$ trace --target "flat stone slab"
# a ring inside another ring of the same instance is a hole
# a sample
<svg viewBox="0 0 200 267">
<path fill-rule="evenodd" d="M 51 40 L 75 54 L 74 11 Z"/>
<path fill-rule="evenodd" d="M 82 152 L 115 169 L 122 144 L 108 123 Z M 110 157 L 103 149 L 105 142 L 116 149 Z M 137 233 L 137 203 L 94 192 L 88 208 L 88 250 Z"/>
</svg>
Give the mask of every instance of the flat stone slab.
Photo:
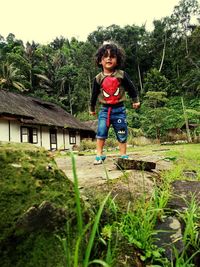
<svg viewBox="0 0 200 267">
<path fill-rule="evenodd" d="M 107 155 L 107 157 L 103 164 L 99 165 L 94 165 L 93 163 L 96 156 L 92 155 L 83 156 L 75 155 L 76 169 L 77 174 L 80 186 L 90 186 L 98 184 L 106 183 L 106 181 L 118 178 L 124 175 L 124 172 L 134 172 L 136 175 L 137 169 L 133 169 L 125 170 L 116 167 L 119 155 Z M 154 153 L 148 156 L 141 154 L 143 153 L 137 154 L 139 153 L 134 153 L 130 155 L 131 159 L 141 161 L 152 162 L 151 167 L 155 167 L 155 169 L 150 170 L 150 172 L 155 171 L 159 172 L 165 170 L 171 169 L 171 162 L 166 162 L 161 155 L 154 155 Z M 67 157 L 59 157 L 55 158 L 57 164 L 59 168 L 63 170 L 69 179 L 73 181 L 72 163 L 71 159 L 68 155 Z"/>
<path fill-rule="evenodd" d="M 174 247 L 179 254 L 183 251 L 184 247 L 182 236 L 181 224 L 180 223 L 176 217 L 170 217 L 172 216 L 165 218 L 163 221 L 158 223 L 155 229 L 158 231 L 156 235 L 155 236 L 156 241 L 153 243 L 159 247 L 160 247 L 164 248 L 165 252 L 164 253 L 165 257 L 169 259 L 170 260 L 175 258 L 174 251 Z"/>
<path fill-rule="evenodd" d="M 196 204 L 200 205 L 200 181 L 196 181 L 192 180 L 192 181 L 181 180 L 177 180 L 172 183 L 172 196 L 170 200 L 169 199 L 168 207 L 172 209 L 179 210 L 183 210 L 187 208 L 193 196 L 195 198 Z"/>
</svg>

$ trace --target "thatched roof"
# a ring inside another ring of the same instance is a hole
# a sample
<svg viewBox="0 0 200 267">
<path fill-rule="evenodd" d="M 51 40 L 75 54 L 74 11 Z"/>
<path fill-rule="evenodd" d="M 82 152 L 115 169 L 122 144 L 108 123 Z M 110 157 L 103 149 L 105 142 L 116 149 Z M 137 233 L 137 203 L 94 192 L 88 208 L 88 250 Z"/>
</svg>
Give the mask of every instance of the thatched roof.
<svg viewBox="0 0 200 267">
<path fill-rule="evenodd" d="M 82 130 L 93 131 L 92 129 L 81 122 L 73 116 L 57 105 L 53 103 L 44 101 L 40 99 L 11 92 L 6 91 L 4 90 L 0 90 L 0 117 L 5 116 L 13 117 L 14 118 L 18 118 L 21 122 L 29 124 L 41 125 L 54 126 Z"/>
<path fill-rule="evenodd" d="M 85 121 L 83 122 L 84 124 L 85 125 L 89 127 L 95 131 L 96 132 L 97 132 L 98 122 L 98 120 L 96 119 L 94 120 Z"/>
</svg>

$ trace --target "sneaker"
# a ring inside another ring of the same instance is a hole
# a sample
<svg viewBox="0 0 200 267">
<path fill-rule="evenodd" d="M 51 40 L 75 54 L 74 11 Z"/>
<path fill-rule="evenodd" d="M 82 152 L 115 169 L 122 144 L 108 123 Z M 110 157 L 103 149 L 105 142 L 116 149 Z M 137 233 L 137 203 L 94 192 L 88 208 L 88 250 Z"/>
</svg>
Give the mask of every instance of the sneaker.
<svg viewBox="0 0 200 267">
<path fill-rule="evenodd" d="M 103 161 L 101 157 L 102 156 L 96 156 L 95 158 L 94 165 L 99 165 L 103 163 Z"/>
<path fill-rule="evenodd" d="M 96 156 L 95 158 L 94 165 L 98 165 L 103 163 L 103 162 L 106 158 L 106 156 L 104 155 L 100 156 Z"/>
<path fill-rule="evenodd" d="M 130 157 L 127 155 L 121 155 L 120 158 L 124 159 L 128 159 Z"/>
<path fill-rule="evenodd" d="M 103 162 L 106 158 L 106 155 L 102 155 L 101 158 Z"/>
</svg>

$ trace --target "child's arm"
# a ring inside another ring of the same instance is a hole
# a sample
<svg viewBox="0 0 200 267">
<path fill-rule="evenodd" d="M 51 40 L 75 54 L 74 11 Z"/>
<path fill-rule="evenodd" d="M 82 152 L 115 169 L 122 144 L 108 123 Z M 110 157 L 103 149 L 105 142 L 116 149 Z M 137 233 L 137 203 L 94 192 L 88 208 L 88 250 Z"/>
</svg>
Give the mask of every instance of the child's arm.
<svg viewBox="0 0 200 267">
<path fill-rule="evenodd" d="M 123 82 L 125 90 L 129 93 L 128 94 L 133 101 L 133 104 L 135 104 L 139 103 L 139 99 L 138 92 L 135 86 L 131 80 L 129 76 L 125 71 L 124 74 Z M 136 106 L 137 106 L 139 105 L 134 105 Z M 134 106 L 132 107 L 136 108 Z"/>
<path fill-rule="evenodd" d="M 90 104 L 90 115 L 96 115 L 96 113 L 95 108 L 97 99 L 100 92 L 100 86 L 97 82 L 95 77 L 93 84 L 91 99 Z"/>
</svg>

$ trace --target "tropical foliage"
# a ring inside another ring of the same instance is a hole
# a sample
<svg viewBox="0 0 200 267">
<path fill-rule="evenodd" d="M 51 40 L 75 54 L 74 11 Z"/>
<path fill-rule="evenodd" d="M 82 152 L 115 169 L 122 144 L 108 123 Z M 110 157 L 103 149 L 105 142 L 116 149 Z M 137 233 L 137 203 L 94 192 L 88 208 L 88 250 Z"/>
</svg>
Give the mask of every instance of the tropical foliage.
<svg viewBox="0 0 200 267">
<path fill-rule="evenodd" d="M 146 30 L 145 26 L 129 25 L 122 27 L 114 24 L 107 27 L 99 27 L 93 32 L 89 34 L 86 42 L 78 41 L 75 37 L 70 40 L 63 37 L 56 37 L 51 43 L 44 45 L 34 42 L 25 44 L 11 33 L 5 38 L 0 35 L 0 88 L 14 91 L 19 90 L 24 93 L 57 103 L 74 115 L 86 120 L 90 119 L 88 113 L 93 78 L 99 71 L 94 62 L 94 55 L 97 47 L 107 40 L 113 40 L 124 48 L 126 55 L 126 60 L 124 68 L 129 74 L 139 91 L 143 111 L 134 112 L 130 111 L 132 118 L 129 122 L 130 127 L 142 128 L 146 136 L 161 138 L 169 128 L 178 128 L 182 123 L 183 112 L 181 104 L 181 96 L 184 100 L 186 113 L 190 110 L 188 115 L 189 123 L 199 123 L 200 101 L 200 9 L 198 0 L 180 0 L 179 4 L 175 6 L 172 15 L 154 21 L 154 29 L 150 32 Z M 159 106 L 153 106 L 153 96 L 155 101 L 161 101 Z M 151 129 L 147 127 L 147 121 L 152 125 Z M 130 109 L 132 105 L 128 104 L 126 108 Z M 163 100 L 167 98 L 167 103 Z M 137 122 L 133 119 L 137 117 Z"/>
</svg>

